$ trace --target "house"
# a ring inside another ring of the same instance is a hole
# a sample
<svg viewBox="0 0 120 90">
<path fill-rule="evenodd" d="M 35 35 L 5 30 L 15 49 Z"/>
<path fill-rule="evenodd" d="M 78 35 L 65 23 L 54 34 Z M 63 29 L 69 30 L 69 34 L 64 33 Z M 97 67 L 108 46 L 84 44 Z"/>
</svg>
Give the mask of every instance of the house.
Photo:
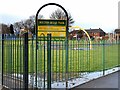
<svg viewBox="0 0 120 90">
<path fill-rule="evenodd" d="M 104 37 L 106 33 L 100 28 L 98 29 L 93 29 L 89 28 L 91 29 L 85 29 L 85 30 L 90 36 L 91 38 L 95 37 L 93 38 L 100 37 Z M 74 30 L 69 33 L 69 37 L 70 39 L 75 38 L 77 38 L 79 35 L 80 39 L 82 37 L 87 37 L 87 35 L 81 30 L 82 31 L 78 30 Z"/>
<path fill-rule="evenodd" d="M 0 35 L 1 33 L 4 34 L 10 34 L 10 29 L 8 25 L 4 24 L 0 24 Z"/>
<path fill-rule="evenodd" d="M 74 30 L 70 32 L 69 33 L 69 38 L 71 36 L 72 37 L 76 37 L 79 30 Z"/>
<path fill-rule="evenodd" d="M 91 29 L 85 29 L 88 33 L 90 36 L 95 37 L 101 37 L 105 36 L 106 33 L 100 28 L 98 29 L 93 29 L 89 28 Z"/>
<path fill-rule="evenodd" d="M 32 38 L 32 34 L 27 28 L 25 29 L 20 29 L 19 35 L 20 37 L 24 37 L 24 33 L 28 32 L 28 37 L 31 38 Z"/>
<path fill-rule="evenodd" d="M 116 40 L 120 40 L 120 29 L 115 29 L 115 32 L 114 30 Z"/>
</svg>

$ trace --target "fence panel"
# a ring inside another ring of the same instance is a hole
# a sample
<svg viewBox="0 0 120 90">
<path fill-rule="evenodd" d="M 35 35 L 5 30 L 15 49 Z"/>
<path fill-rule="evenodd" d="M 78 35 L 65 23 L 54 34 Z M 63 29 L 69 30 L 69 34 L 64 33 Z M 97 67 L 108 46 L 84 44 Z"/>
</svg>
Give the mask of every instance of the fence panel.
<svg viewBox="0 0 120 90">
<path fill-rule="evenodd" d="M 28 83 L 29 84 L 28 86 L 29 88 L 33 88 L 33 83 L 31 81 L 32 75 L 33 75 L 35 70 L 33 69 L 36 67 L 32 67 L 34 66 L 34 63 L 33 64 L 32 66 L 31 64 L 31 62 L 33 62 L 35 61 L 35 57 L 34 59 L 35 54 L 34 43 L 33 45 L 34 41 L 33 38 L 29 38 L 28 47 L 28 48 L 31 47 L 28 51 L 28 52 L 25 51 L 27 43 L 24 42 L 26 42 L 24 36 L 20 37 L 17 37 L 13 35 L 6 35 L 4 34 L 2 39 L 3 43 L 3 52 L 2 50 L 3 58 L 3 86 L 4 86 L 10 89 L 19 89 L 19 88 L 23 89 L 27 89 L 27 85 L 24 85 Z M 28 67 L 25 60 L 27 60 L 27 52 L 29 56 L 28 62 L 30 63 L 30 65 L 29 63 Z M 25 69 L 28 69 L 28 73 L 26 73 Z"/>
<path fill-rule="evenodd" d="M 36 39 L 33 37 L 28 39 L 28 74 L 27 72 L 28 80 L 28 88 L 37 88 L 41 89 L 46 88 L 51 84 L 52 89 L 53 88 L 60 87 L 61 85 L 60 83 L 63 82 L 62 85 L 66 87 L 69 88 L 69 84 L 71 80 L 72 81 L 76 80 L 76 78 L 81 78 L 85 76 L 83 75 L 87 75 L 94 72 L 101 72 L 103 73 L 98 76 L 102 76 L 106 74 L 106 70 L 119 66 L 118 59 L 118 57 L 119 43 L 117 42 L 99 41 L 97 42 L 93 40 L 91 45 L 92 47 L 91 49 L 89 41 L 85 40 L 69 40 L 68 45 L 68 60 L 66 60 L 66 49 L 66 40 L 63 38 L 57 38 L 51 37 L 51 41 L 50 44 L 48 40 L 49 38 L 48 37 L 43 35 L 44 36 L 42 36 L 38 38 L 38 42 L 36 44 Z M 3 85 L 11 89 L 16 88 L 24 88 L 24 78 L 23 78 L 25 74 L 24 69 L 24 63 L 25 65 L 24 58 L 24 54 L 27 52 L 24 52 L 24 37 L 16 37 L 13 35 L 2 35 L 4 36 L 1 41 L 0 44 L 0 51 L 3 50 L 0 54 L 4 55 L 3 56 L 1 60 L 3 60 Z M 49 63 L 48 61 L 51 57 L 51 61 Z M 48 53 L 48 51 L 51 55 L 50 57 Z M 66 65 L 68 62 L 68 68 Z M 52 65 L 49 68 L 48 65 Z M 2 49 L 2 45 L 3 43 L 3 47 Z M 54 85 L 57 84 L 57 86 Z M 36 52 L 37 49 L 37 54 Z"/>
<path fill-rule="evenodd" d="M 21 77 L 20 74 L 23 73 L 23 57 L 22 59 L 23 55 L 23 39 L 21 38 L 17 38 L 11 35 L 11 36 L 4 35 L 4 36 L 3 40 L 2 38 L 4 47 L 3 50 L 3 85 L 7 86 L 5 87 L 14 88 L 23 88 L 23 84 L 20 82 L 23 81 L 22 75 Z"/>
</svg>

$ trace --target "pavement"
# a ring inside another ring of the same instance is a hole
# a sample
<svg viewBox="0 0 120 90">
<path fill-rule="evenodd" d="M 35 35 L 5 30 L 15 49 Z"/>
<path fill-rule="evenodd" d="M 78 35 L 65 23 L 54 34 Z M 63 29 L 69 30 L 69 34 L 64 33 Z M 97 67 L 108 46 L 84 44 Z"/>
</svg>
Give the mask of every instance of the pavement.
<svg viewBox="0 0 120 90">
<path fill-rule="evenodd" d="M 4 76 L 3 80 L 4 78 L 4 80 L 3 84 L 8 87 L 13 88 L 11 90 L 18 90 L 19 90 L 19 89 L 25 87 L 23 85 L 23 81 L 17 80 L 12 78 L 8 76 Z M 7 88 L 3 86 L 2 89 L 0 89 L 1 90 L 10 90 L 10 89 Z M 30 88 L 31 88 L 30 84 L 29 87 Z M 18 89 L 14 89 L 14 88 L 18 88 Z M 21 89 L 21 90 L 22 90 L 23 89 Z"/>
<path fill-rule="evenodd" d="M 119 71 L 114 73 L 98 78 L 99 79 L 95 79 L 84 84 L 83 84 L 69 90 L 120 90 L 120 71 Z M 4 88 L 3 88 L 2 90 L 8 90 Z"/>
<path fill-rule="evenodd" d="M 0 90 L 3 88 L 1 84 L 0 86 Z"/>
<path fill-rule="evenodd" d="M 116 72 L 105 76 L 103 77 L 101 77 L 97 79 L 95 79 L 84 84 L 83 84 L 69 90 L 77 90 L 75 89 L 82 90 L 120 90 L 120 71 Z"/>
</svg>

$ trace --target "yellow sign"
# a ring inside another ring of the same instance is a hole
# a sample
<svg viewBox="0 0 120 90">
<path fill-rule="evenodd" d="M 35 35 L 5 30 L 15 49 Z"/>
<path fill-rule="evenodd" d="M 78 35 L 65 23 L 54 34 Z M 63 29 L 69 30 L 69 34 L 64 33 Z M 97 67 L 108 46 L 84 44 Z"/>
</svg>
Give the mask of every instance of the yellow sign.
<svg viewBox="0 0 120 90">
<path fill-rule="evenodd" d="M 52 33 L 50 34 L 54 37 L 65 37 L 66 36 L 66 32 L 38 32 L 38 36 L 41 36 L 43 33 L 46 37 L 48 35 L 46 34 Z"/>
<path fill-rule="evenodd" d="M 65 31 L 66 33 L 66 27 L 64 26 L 38 26 L 38 31 L 47 31 L 54 32 L 52 31 L 56 32 Z"/>
<path fill-rule="evenodd" d="M 39 19 L 38 22 L 38 37 L 42 35 L 43 33 L 46 37 L 47 35 L 47 34 L 51 33 L 52 37 L 66 37 L 66 20 L 51 20 Z"/>
</svg>

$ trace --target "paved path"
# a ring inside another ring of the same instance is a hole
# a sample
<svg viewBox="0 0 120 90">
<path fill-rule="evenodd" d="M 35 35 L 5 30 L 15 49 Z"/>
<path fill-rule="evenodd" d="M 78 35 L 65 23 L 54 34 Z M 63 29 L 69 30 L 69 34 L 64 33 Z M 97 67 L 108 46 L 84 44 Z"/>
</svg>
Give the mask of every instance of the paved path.
<svg viewBox="0 0 120 90">
<path fill-rule="evenodd" d="M 4 80 L 3 84 L 8 87 L 13 88 L 11 89 L 18 88 L 23 88 L 23 81 L 22 81 L 15 79 L 14 79 L 10 77 L 4 76 Z M 2 90 L 10 90 L 4 87 L 3 88 Z M 29 88 L 33 88 L 30 86 L 29 84 Z M 1 89 L 0 88 L 0 90 L 1 90 Z"/>
<path fill-rule="evenodd" d="M 116 72 L 111 74 L 97 79 L 90 81 L 87 83 L 81 85 L 70 90 L 77 90 L 75 89 L 84 90 L 100 90 L 98 89 L 102 90 L 120 90 L 120 89 L 118 89 L 118 86 L 120 88 L 120 80 L 119 82 L 120 78 L 120 71 L 118 72 Z M 95 89 L 96 87 L 97 89 Z M 103 89 L 100 89 L 101 88 Z M 110 89 L 107 89 L 108 88 Z"/>
<path fill-rule="evenodd" d="M 120 88 L 120 71 L 118 72 L 116 72 L 111 74 L 97 79 L 90 81 L 87 83 L 81 85 L 77 87 L 70 89 L 71 90 L 120 90 L 120 89 L 117 88 Z M 4 90 L 3 88 L 2 90 Z"/>
</svg>

